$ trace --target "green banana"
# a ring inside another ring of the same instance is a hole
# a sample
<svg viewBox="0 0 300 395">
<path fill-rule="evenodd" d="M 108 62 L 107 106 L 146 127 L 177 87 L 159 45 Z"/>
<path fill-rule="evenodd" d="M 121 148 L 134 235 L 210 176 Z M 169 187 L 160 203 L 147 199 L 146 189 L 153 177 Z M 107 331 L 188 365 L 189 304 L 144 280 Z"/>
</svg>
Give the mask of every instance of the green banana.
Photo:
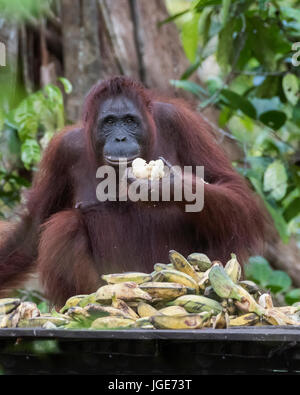
<svg viewBox="0 0 300 395">
<path fill-rule="evenodd" d="M 195 266 L 197 266 L 200 271 L 200 272 L 204 272 L 211 268 L 212 264 L 212 263 L 208 257 L 204 254 L 200 253 L 192 253 L 187 257 L 187 261 L 191 264 Z"/>
<path fill-rule="evenodd" d="M 216 265 L 211 268 L 209 275 L 209 279 L 212 286 L 215 292 L 221 297 L 227 299 L 229 298 L 237 300 L 236 304 L 238 308 L 245 312 L 254 312 L 260 316 L 264 314 L 265 309 L 258 305 L 254 299 L 245 289 L 238 285 L 234 283 L 221 266 Z"/>
<path fill-rule="evenodd" d="M 173 301 L 168 303 L 169 305 L 174 306 L 179 306 L 183 307 L 190 313 L 197 313 L 207 311 L 205 312 L 210 312 L 215 315 L 222 311 L 222 307 L 221 304 L 214 300 L 205 297 L 201 295 L 186 295 L 179 297 Z"/>
</svg>

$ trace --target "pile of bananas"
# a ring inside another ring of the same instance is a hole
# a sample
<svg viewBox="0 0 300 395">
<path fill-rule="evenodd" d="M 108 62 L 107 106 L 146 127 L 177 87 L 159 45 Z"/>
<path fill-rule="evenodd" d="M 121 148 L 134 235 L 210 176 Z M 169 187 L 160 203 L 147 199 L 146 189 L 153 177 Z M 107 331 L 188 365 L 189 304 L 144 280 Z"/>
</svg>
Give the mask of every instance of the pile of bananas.
<svg viewBox="0 0 300 395">
<path fill-rule="evenodd" d="M 185 258 L 177 252 L 173 250 L 169 252 L 170 264 L 156 263 L 151 274 L 133 272 L 103 275 L 102 279 L 108 283 L 100 288 L 94 293 L 89 295 L 77 295 L 68 299 L 64 307 L 58 313 L 54 310 L 48 314 L 41 314 L 36 305 L 30 302 L 22 302 L 18 299 L 0 299 L 0 328 L 11 327 L 41 327 L 49 329 L 60 327 L 67 329 L 90 329 L 94 330 L 139 328 L 146 329 L 197 329 L 210 327 L 218 329 L 239 326 L 288 325 L 300 325 L 300 302 L 292 306 L 274 307 L 271 296 L 258 288 L 255 283 L 248 281 L 240 281 L 242 270 L 235 254 L 231 254 L 231 258 L 224 267 L 219 261 L 211 261 L 206 255 L 199 253 L 194 253 Z"/>
</svg>

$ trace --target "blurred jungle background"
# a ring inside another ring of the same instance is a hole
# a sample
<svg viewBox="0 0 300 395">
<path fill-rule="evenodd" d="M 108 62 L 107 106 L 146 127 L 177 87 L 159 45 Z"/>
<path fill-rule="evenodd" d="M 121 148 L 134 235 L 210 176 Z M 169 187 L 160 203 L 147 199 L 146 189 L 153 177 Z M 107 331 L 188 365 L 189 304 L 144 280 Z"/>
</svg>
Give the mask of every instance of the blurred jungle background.
<svg viewBox="0 0 300 395">
<path fill-rule="evenodd" d="M 0 0 L 0 217 L 9 219 L 22 200 L 22 191 L 29 187 L 43 150 L 53 136 L 66 125 L 79 119 L 84 96 L 96 81 L 117 74 L 123 74 L 139 79 L 148 87 L 172 95 L 185 97 L 198 108 L 218 142 L 227 152 L 237 170 L 243 175 L 262 200 L 273 219 L 278 237 L 271 236 L 271 229 L 263 257 L 252 257 L 246 269 L 246 276 L 272 292 L 280 299 L 290 304 L 300 300 L 300 55 L 300 1 L 203 0 Z M 33 290 L 19 290 L 28 298 L 41 297 Z"/>
</svg>

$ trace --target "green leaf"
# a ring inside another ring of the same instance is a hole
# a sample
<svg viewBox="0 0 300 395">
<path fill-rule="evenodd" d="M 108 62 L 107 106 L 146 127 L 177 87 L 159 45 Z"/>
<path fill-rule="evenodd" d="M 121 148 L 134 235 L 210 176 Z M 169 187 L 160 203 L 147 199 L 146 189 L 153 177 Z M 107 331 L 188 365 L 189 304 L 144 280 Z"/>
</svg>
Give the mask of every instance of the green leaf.
<svg viewBox="0 0 300 395">
<path fill-rule="evenodd" d="M 255 174 L 257 179 L 262 180 L 266 169 L 268 166 L 272 161 L 272 159 L 264 157 L 256 156 L 248 156 L 247 159 L 247 161 L 250 165 L 251 166 L 251 170 L 253 170 Z"/>
<path fill-rule="evenodd" d="M 71 82 L 67 79 L 62 77 L 59 77 L 58 79 L 63 85 L 66 93 L 69 94 L 72 92 L 72 86 Z"/>
<path fill-rule="evenodd" d="M 288 305 L 291 305 L 295 303 L 300 301 L 300 291 L 299 287 L 288 292 L 285 296 L 285 300 Z"/>
<path fill-rule="evenodd" d="M 245 114 L 251 118 L 255 119 L 256 117 L 256 110 L 252 103 L 251 102 L 240 95 L 234 92 L 227 89 L 223 89 L 220 94 L 220 98 L 224 103 L 232 108 L 237 109 L 239 109 Z"/>
<path fill-rule="evenodd" d="M 277 160 L 269 165 L 264 175 L 264 192 L 270 192 L 271 196 L 276 200 L 281 200 L 285 196 L 287 188 L 287 176 L 285 168 L 282 162 Z"/>
<path fill-rule="evenodd" d="M 286 208 L 283 214 L 286 221 L 288 222 L 290 221 L 298 215 L 299 215 L 300 211 L 300 199 L 299 197 L 295 199 L 286 207 Z"/>
<path fill-rule="evenodd" d="M 258 194 L 260 195 L 264 202 L 267 209 L 271 215 L 274 222 L 276 228 L 281 238 L 284 243 L 288 243 L 289 239 L 289 236 L 286 221 L 285 221 L 283 216 L 280 211 L 279 208 L 275 208 L 270 204 L 262 190 L 260 181 L 256 178 L 252 176 L 248 176 L 248 177 L 255 189 Z"/>
<path fill-rule="evenodd" d="M 269 278 L 267 283 L 266 286 L 268 288 L 274 293 L 282 292 L 286 290 L 290 287 L 292 283 L 291 279 L 288 275 L 288 274 L 284 272 L 279 270 L 274 270 L 276 271 L 273 271 Z"/>
<path fill-rule="evenodd" d="M 191 17 L 188 19 L 182 24 L 181 37 L 184 50 L 187 57 L 191 63 L 194 63 L 196 59 L 196 54 L 197 54 L 199 34 L 198 33 L 198 24 L 200 16 L 199 12 L 194 14 L 191 14 Z"/>
<path fill-rule="evenodd" d="M 270 111 L 276 111 L 281 110 L 282 105 L 280 101 L 279 97 L 276 96 L 269 99 L 265 98 L 259 98 L 255 97 L 251 99 L 251 102 L 254 106 L 256 110 L 258 116 L 259 116 L 264 113 Z"/>
<path fill-rule="evenodd" d="M 170 16 L 170 17 L 167 18 L 157 24 L 158 27 L 160 27 L 165 24 L 171 22 L 185 14 L 191 11 L 188 9 L 183 11 L 182 11 Z"/>
<path fill-rule="evenodd" d="M 42 302 L 37 305 L 37 306 L 41 313 L 48 313 L 49 311 L 49 306 L 47 302 Z"/>
<path fill-rule="evenodd" d="M 33 139 L 36 137 L 38 130 L 38 120 L 28 114 L 28 118 L 26 119 L 22 122 L 18 131 L 18 135 L 21 141 L 22 142 L 23 142 L 28 139 Z"/>
<path fill-rule="evenodd" d="M 281 111 L 276 111 L 272 110 L 263 113 L 259 116 L 259 120 L 266 125 L 271 128 L 275 130 L 279 129 L 281 127 L 286 123 L 287 117 L 285 113 Z"/>
<path fill-rule="evenodd" d="M 171 85 L 172 85 L 177 88 L 180 88 L 192 93 L 197 96 L 201 99 L 203 99 L 203 96 L 208 96 L 208 92 L 203 88 L 199 85 L 191 81 L 183 80 L 170 80 Z"/>
<path fill-rule="evenodd" d="M 201 60 L 197 59 L 195 63 L 191 64 L 184 72 L 180 77 L 180 80 L 185 80 L 189 78 L 198 68 L 201 64 Z"/>
<path fill-rule="evenodd" d="M 198 30 L 201 47 L 205 47 L 209 38 L 209 34 L 211 23 L 211 19 L 213 11 L 210 7 L 208 7 L 203 9 L 200 16 L 198 26 Z"/>
<path fill-rule="evenodd" d="M 206 7 L 209 6 L 216 6 L 221 4 L 222 0 L 195 0 L 192 5 L 192 7 L 196 8 L 197 10 L 201 10 Z"/>
<path fill-rule="evenodd" d="M 225 107 L 220 111 L 218 123 L 220 127 L 225 127 L 227 123 L 232 115 L 232 109 L 229 108 L 229 107 Z"/>
<path fill-rule="evenodd" d="M 282 84 L 285 95 L 287 99 L 292 105 L 296 105 L 298 100 L 299 88 L 299 83 L 298 78 L 293 74 L 289 73 L 284 76 L 284 77 L 282 81 Z"/>
<path fill-rule="evenodd" d="M 51 84 L 44 86 L 44 90 L 47 96 L 48 100 L 49 100 L 53 103 L 58 105 L 61 106 L 63 105 L 63 97 L 61 92 L 59 88 L 56 86 L 52 84 Z"/>
<path fill-rule="evenodd" d="M 232 0 L 222 0 L 222 25 L 225 26 L 227 22 L 230 9 L 231 1 Z"/>
<path fill-rule="evenodd" d="M 268 71 L 272 71 L 276 70 L 277 64 L 277 60 L 280 54 L 288 54 L 291 49 L 291 44 L 286 39 L 278 25 L 276 20 L 265 20 L 259 16 L 255 15 L 247 18 L 247 33 L 249 42 L 248 42 L 254 55 L 260 64 Z"/>
<path fill-rule="evenodd" d="M 260 256 L 249 257 L 249 261 L 247 265 L 245 265 L 245 270 L 246 278 L 253 281 L 257 283 L 263 287 L 265 287 L 268 283 L 273 271 L 269 264 L 267 260 L 261 256 Z"/>
<path fill-rule="evenodd" d="M 4 124 L 5 116 L 4 112 L 0 107 L 0 132 L 2 131 Z"/>
<path fill-rule="evenodd" d="M 255 90 L 255 96 L 259 98 L 268 98 L 270 99 L 275 98 L 279 94 L 281 81 L 281 77 L 279 76 L 266 76 L 268 77 L 264 78 L 262 83 L 258 85 L 256 89 Z M 278 105 L 277 107 L 271 109 L 278 109 Z M 265 111 L 261 111 L 259 112 L 263 112 Z"/>
<path fill-rule="evenodd" d="M 39 162 L 41 153 L 40 151 L 40 147 L 37 141 L 32 139 L 29 139 L 24 142 L 21 147 L 21 158 L 26 168 L 29 169 L 31 165 Z"/>
<path fill-rule="evenodd" d="M 233 43 L 234 41 L 233 37 L 236 27 L 235 21 L 231 19 L 223 28 L 219 34 L 218 46 L 216 56 L 217 61 L 221 69 L 225 74 L 229 72 L 234 49 Z"/>
</svg>

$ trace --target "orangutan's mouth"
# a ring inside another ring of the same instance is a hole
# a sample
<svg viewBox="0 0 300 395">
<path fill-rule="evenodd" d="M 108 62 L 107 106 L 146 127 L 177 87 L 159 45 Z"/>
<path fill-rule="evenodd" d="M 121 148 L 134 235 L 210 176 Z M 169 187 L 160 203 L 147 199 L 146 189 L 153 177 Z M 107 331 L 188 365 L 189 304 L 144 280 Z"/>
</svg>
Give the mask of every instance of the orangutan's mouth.
<svg viewBox="0 0 300 395">
<path fill-rule="evenodd" d="M 105 161 L 110 165 L 115 166 L 130 165 L 131 165 L 132 161 L 138 157 L 136 154 L 135 156 L 129 157 L 121 157 L 105 156 Z"/>
</svg>

